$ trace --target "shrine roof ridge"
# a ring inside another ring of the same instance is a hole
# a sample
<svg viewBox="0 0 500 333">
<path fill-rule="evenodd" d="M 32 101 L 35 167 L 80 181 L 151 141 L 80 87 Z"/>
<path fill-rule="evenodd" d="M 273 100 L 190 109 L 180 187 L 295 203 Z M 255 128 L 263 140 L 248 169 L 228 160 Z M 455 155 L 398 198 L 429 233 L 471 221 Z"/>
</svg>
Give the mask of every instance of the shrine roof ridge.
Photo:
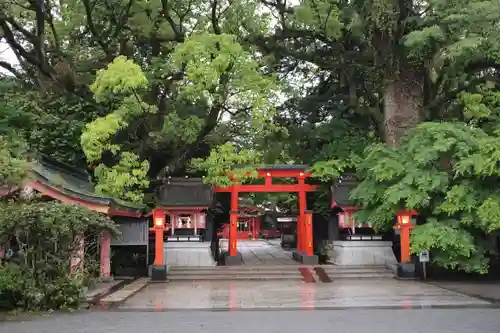
<svg viewBox="0 0 500 333">
<path fill-rule="evenodd" d="M 266 165 L 258 167 L 257 170 L 263 170 L 261 171 L 268 170 L 284 170 L 297 171 L 301 171 L 309 169 L 311 167 L 308 165 L 299 165 L 279 164 L 274 164 L 272 165 Z"/>
<path fill-rule="evenodd" d="M 98 194 L 94 192 L 94 186 L 89 175 L 86 170 L 74 167 L 46 155 L 40 154 L 32 164 L 31 171 L 36 181 L 47 187 L 52 188 L 64 195 L 81 198 L 82 200 L 108 206 L 115 208 L 120 207 L 130 210 L 141 211 L 146 205 L 128 202 L 115 198 Z"/>
<path fill-rule="evenodd" d="M 309 165 L 301 164 L 271 164 L 267 165 L 258 165 L 254 168 L 259 171 L 265 171 L 269 170 L 270 171 L 274 170 L 279 171 L 303 171 L 309 169 L 310 167 Z M 248 167 L 248 165 L 236 165 L 235 168 L 241 168 Z"/>
</svg>

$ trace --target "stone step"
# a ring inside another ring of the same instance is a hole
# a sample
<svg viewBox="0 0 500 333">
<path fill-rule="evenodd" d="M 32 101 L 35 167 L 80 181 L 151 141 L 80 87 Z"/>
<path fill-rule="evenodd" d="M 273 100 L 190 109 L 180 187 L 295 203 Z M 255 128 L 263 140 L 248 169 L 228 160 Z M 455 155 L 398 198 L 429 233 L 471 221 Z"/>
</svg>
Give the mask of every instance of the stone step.
<svg viewBox="0 0 500 333">
<path fill-rule="evenodd" d="M 241 275 L 213 274 L 203 275 L 168 275 L 168 280 L 171 281 L 230 281 L 253 281 L 276 280 L 289 280 L 300 281 L 304 278 L 300 274 L 294 275 L 270 274 L 257 274 L 253 275 L 245 274 Z"/>
<path fill-rule="evenodd" d="M 343 272 L 347 273 L 349 272 L 356 273 L 360 273 L 381 272 L 393 272 L 389 269 L 384 267 L 380 268 L 331 268 L 325 269 L 323 270 L 327 273 L 334 273 Z"/>
<path fill-rule="evenodd" d="M 394 276 L 392 272 L 379 272 L 377 273 L 343 273 L 331 274 L 327 274 L 329 278 L 333 280 L 342 279 L 375 279 L 373 278 L 380 279 L 393 278 Z"/>
<path fill-rule="evenodd" d="M 245 271 L 260 271 L 264 272 L 269 271 L 297 271 L 301 266 L 292 265 L 288 267 L 272 266 L 274 265 L 264 266 L 259 267 L 235 266 L 197 266 L 199 267 L 191 266 L 172 266 L 168 268 L 172 271 L 189 271 L 212 270 L 216 270 L 222 272 Z M 305 268 L 313 269 L 309 267 Z"/>
<path fill-rule="evenodd" d="M 298 269 L 286 271 L 274 270 L 261 271 L 257 270 L 232 270 L 230 271 L 214 269 L 207 269 L 193 270 L 187 269 L 189 270 L 170 270 L 168 275 L 187 275 L 191 276 L 200 275 L 232 275 L 230 276 L 239 275 L 264 275 L 268 274 L 273 275 L 271 274 L 292 275 L 296 275 L 301 273 Z"/>
<path fill-rule="evenodd" d="M 303 276 L 300 274 L 274 274 L 207 274 L 185 275 L 169 274 L 168 280 L 173 281 L 210 281 L 214 280 L 235 281 L 252 281 L 275 280 L 290 280 L 299 281 L 303 280 Z M 341 274 L 328 274 L 328 276 L 332 281 L 350 279 L 348 280 L 373 279 L 393 279 L 393 273 L 343 273 Z M 315 281 L 319 283 L 322 282 L 320 278 L 317 275 L 313 274 Z"/>
</svg>

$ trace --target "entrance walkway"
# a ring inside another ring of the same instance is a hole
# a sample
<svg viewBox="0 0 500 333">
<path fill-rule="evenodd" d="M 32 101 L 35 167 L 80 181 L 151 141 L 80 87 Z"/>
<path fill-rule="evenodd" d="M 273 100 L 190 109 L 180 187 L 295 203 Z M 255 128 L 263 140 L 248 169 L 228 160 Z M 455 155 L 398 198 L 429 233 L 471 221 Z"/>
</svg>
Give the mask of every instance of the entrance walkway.
<svg viewBox="0 0 500 333">
<path fill-rule="evenodd" d="M 237 245 L 238 250 L 242 255 L 243 261 L 243 265 L 251 266 L 260 265 L 297 265 L 297 263 L 292 257 L 292 251 L 288 251 L 283 249 L 279 246 L 279 242 L 272 240 L 271 241 L 265 240 L 238 240 Z M 223 251 L 227 251 L 228 247 L 228 240 L 220 240 L 220 247 Z"/>
<path fill-rule="evenodd" d="M 365 308 L 401 308 L 405 309 L 431 307 L 492 307 L 491 303 L 428 284 L 415 281 L 381 280 L 344 280 L 333 283 L 317 283 L 313 284 L 287 280 L 259 282 L 251 281 L 209 281 L 157 283 L 152 283 L 119 306 L 117 310 L 167 311 L 165 310 L 194 309 L 246 310 L 257 309 L 342 309 Z"/>
</svg>

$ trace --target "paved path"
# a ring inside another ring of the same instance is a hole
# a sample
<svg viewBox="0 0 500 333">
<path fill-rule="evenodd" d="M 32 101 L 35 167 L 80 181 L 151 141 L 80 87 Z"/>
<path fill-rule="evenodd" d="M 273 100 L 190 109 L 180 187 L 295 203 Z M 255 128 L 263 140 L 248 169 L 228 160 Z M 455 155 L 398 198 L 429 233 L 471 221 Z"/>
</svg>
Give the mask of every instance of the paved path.
<svg viewBox="0 0 500 333">
<path fill-rule="evenodd" d="M 390 333 L 394 332 L 413 333 L 497 333 L 500 326 L 500 309 L 458 309 L 390 310 L 367 310 L 351 309 L 347 311 L 267 311 L 215 312 L 199 311 L 151 313 L 118 312 L 84 313 L 69 315 L 56 315 L 31 321 L 0 323 L 0 332 L 13 333 L 135 333 L 139 332 L 161 333 L 276 333 L 280 332 L 293 333 L 318 332 L 353 333 Z"/>
<path fill-rule="evenodd" d="M 198 267 L 215 266 L 216 264 L 212 256 L 210 248 L 210 242 L 168 242 L 165 244 L 166 252 L 166 257 L 167 267 L 180 266 L 191 266 Z"/>
<path fill-rule="evenodd" d="M 467 296 L 435 286 L 414 281 L 403 281 L 383 279 L 379 280 L 371 279 L 369 280 L 337 280 L 332 283 L 304 283 L 300 281 L 211 281 L 152 283 L 120 305 L 118 309 L 130 311 L 151 311 L 207 309 L 227 309 L 231 310 L 242 309 L 248 310 L 265 309 L 322 309 L 367 308 L 404 308 L 437 307 L 490 306 L 488 302 Z"/>
<path fill-rule="evenodd" d="M 242 255 L 244 265 L 295 265 L 298 263 L 292 259 L 292 251 L 286 251 L 272 242 L 265 240 L 239 240 L 237 244 L 238 250 Z M 221 249 L 227 250 L 228 240 L 221 240 Z"/>
<path fill-rule="evenodd" d="M 434 285 L 454 291 L 481 298 L 497 303 L 500 303 L 500 281 L 492 282 L 485 282 L 465 281 L 461 282 L 455 281 L 440 281 L 438 282 L 433 282 Z"/>
</svg>

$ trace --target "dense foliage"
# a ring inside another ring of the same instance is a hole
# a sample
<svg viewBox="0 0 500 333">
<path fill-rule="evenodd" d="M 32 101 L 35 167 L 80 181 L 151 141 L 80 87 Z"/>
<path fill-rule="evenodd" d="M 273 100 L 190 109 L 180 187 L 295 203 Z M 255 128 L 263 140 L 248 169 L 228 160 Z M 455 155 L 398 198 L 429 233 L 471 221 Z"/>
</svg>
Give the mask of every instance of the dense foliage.
<svg viewBox="0 0 500 333">
<path fill-rule="evenodd" d="M 92 278 L 98 276 L 99 269 L 96 260 L 90 255 L 97 252 L 99 233 L 103 230 L 108 229 L 113 233 L 118 232 L 113 222 L 106 217 L 82 207 L 77 207 L 55 202 L 10 202 L 0 204 L 1 221 L 0 226 L 0 243 L 4 245 L 6 256 L 6 262 L 0 265 L 0 308 L 48 309 L 69 308 L 77 306 L 82 301 L 84 286 L 87 286 Z M 70 267 L 71 259 L 75 257 L 80 244 L 79 235 L 84 235 L 85 250 L 86 254 L 81 265 L 72 271 Z"/>
<path fill-rule="evenodd" d="M 0 200 L 0 310 L 17 308 L 30 309 L 53 309 L 77 306 L 82 299 L 84 287 L 100 272 L 94 254 L 98 253 L 97 249 L 100 232 L 106 229 L 115 234 L 117 230 L 113 222 L 107 217 L 82 207 L 71 206 L 56 202 L 42 201 L 30 191 L 16 191 L 30 178 L 31 148 L 22 132 L 18 132 L 10 121 L 18 114 L 8 99 L 0 101 L 0 114 L 6 115 L 0 127 L 0 185 L 6 194 Z M 80 244 L 79 236 L 84 237 L 85 253 L 82 264 L 72 271 L 70 267 L 71 260 L 75 255 Z"/>
<path fill-rule="evenodd" d="M 164 175 L 203 174 L 207 183 L 229 184 L 228 172 L 241 181 L 252 181 L 254 167 L 268 163 L 312 164 L 315 176 L 327 183 L 345 169 L 355 170 L 363 180 L 355 195 L 364 209 L 361 216 L 368 218 L 380 229 L 389 228 L 395 209 L 416 207 L 429 222 L 415 231 L 412 250 L 432 249 L 437 264 L 483 272 L 492 249 L 485 242 L 498 227 L 496 196 L 500 50 L 498 0 L 464 0 L 452 1 L 379 0 L 359 1 L 329 0 L 172 0 L 83 0 L 55 1 L 7 0 L 0 4 L 0 32 L 18 61 L 0 61 L 0 66 L 11 75 L 0 83 L 0 91 L 9 97 L 0 102 L 0 136 L 10 127 L 27 146 L 93 170 L 98 191 L 131 201 L 142 201 Z M 326 185 L 316 205 L 327 206 Z M 280 201 L 290 203 L 296 198 L 279 196 Z"/>
</svg>

